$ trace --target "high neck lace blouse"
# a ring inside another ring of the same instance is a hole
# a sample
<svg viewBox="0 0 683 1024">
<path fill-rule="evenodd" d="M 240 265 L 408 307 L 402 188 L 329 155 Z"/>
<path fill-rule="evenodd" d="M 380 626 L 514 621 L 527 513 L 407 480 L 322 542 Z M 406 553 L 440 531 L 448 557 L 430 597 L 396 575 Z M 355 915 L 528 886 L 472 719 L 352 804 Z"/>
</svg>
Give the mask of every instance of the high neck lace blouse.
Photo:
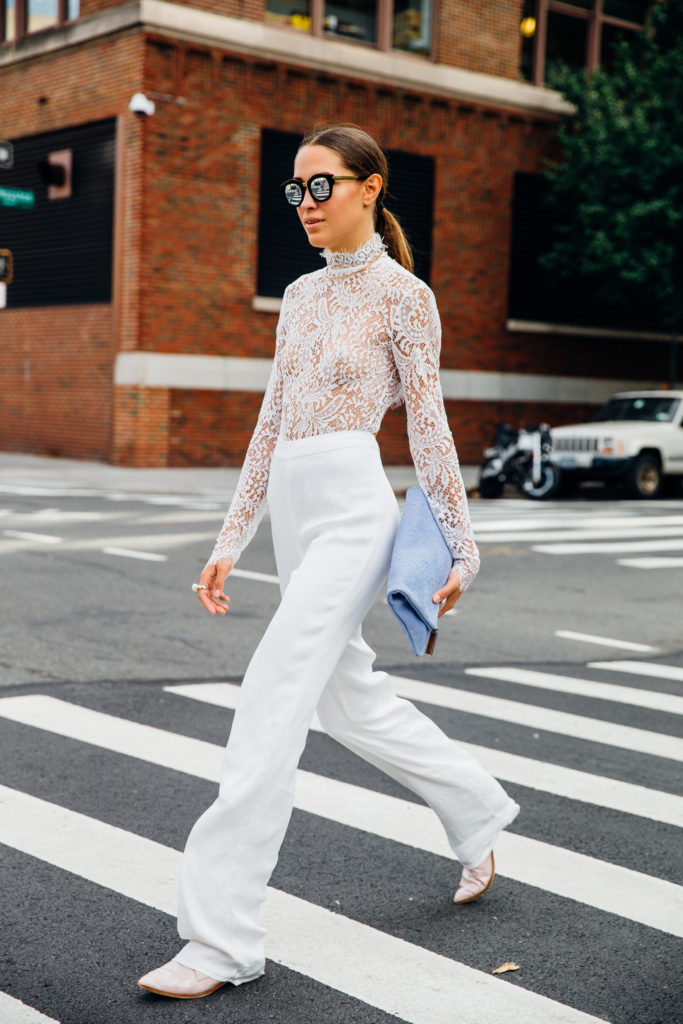
<svg viewBox="0 0 683 1024">
<path fill-rule="evenodd" d="M 208 565 L 226 557 L 235 563 L 255 532 L 264 510 L 272 455 L 278 438 L 290 440 L 338 431 L 363 430 L 376 435 L 386 410 L 405 401 L 410 445 L 417 476 L 450 549 L 465 590 L 479 569 L 479 558 L 472 531 L 465 492 L 451 432 L 446 417 L 438 372 L 441 332 L 435 298 L 428 287 L 389 256 L 379 234 L 375 234 L 354 253 L 323 251 L 326 267 L 298 278 L 285 290 L 277 330 L 273 370 L 234 495 Z"/>
</svg>

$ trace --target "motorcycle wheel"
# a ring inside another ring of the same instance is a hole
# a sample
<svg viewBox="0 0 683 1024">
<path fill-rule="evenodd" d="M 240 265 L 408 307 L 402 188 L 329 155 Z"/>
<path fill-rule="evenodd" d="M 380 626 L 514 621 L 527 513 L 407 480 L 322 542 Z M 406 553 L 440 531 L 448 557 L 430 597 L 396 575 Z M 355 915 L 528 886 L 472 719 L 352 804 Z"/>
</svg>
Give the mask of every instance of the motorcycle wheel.
<svg viewBox="0 0 683 1024">
<path fill-rule="evenodd" d="M 534 500 L 546 500 L 554 496 L 559 489 L 561 476 L 560 470 L 553 464 L 549 462 L 543 462 L 541 469 L 541 479 L 539 483 L 535 484 L 530 472 L 522 481 L 520 485 L 520 490 L 523 495 Z"/>
</svg>

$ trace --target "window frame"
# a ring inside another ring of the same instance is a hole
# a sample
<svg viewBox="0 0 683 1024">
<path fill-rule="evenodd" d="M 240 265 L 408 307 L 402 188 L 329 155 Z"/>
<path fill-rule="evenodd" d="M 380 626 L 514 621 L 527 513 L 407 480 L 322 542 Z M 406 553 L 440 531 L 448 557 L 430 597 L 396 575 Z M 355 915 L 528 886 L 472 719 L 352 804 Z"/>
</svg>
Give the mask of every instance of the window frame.
<svg viewBox="0 0 683 1024">
<path fill-rule="evenodd" d="M 311 24 L 308 34 L 316 38 L 337 41 L 390 53 L 403 53 L 433 62 L 436 58 L 436 28 L 440 0 L 431 0 L 432 5 L 429 48 L 427 53 L 415 55 L 393 46 L 393 34 L 394 0 L 377 0 L 376 31 L 375 41 L 355 40 L 345 36 L 335 36 L 324 31 L 324 16 L 325 0 L 309 0 L 309 9 Z M 288 26 L 282 26 L 290 31 L 302 31 Z"/>
<path fill-rule="evenodd" d="M 590 10 L 573 6 L 570 0 L 536 0 L 535 18 L 536 26 L 532 56 L 531 85 L 543 87 L 545 83 L 548 11 L 550 11 L 589 22 L 585 65 L 588 70 L 593 70 L 600 65 L 600 53 L 602 37 L 602 25 L 608 25 L 633 31 L 640 31 L 645 23 L 639 23 L 604 13 L 604 0 L 593 0 Z M 645 12 L 645 18 L 649 10 L 649 5 Z"/>
<path fill-rule="evenodd" d="M 28 32 L 28 6 L 29 0 L 15 0 L 15 34 L 13 39 L 8 40 L 6 36 L 7 29 L 6 20 L 6 0 L 0 0 L 0 45 L 9 42 L 15 43 L 28 36 L 32 36 L 59 28 L 68 23 L 73 23 L 76 19 L 68 19 L 68 0 L 57 0 L 57 18 L 56 22 L 46 27 L 32 32 Z"/>
</svg>

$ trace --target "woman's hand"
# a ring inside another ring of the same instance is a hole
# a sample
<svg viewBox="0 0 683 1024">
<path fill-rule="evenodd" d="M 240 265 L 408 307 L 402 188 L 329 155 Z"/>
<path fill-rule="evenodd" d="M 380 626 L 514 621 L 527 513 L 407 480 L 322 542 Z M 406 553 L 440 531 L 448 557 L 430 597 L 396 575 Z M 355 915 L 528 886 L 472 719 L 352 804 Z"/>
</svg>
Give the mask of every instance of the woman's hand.
<svg viewBox="0 0 683 1024">
<path fill-rule="evenodd" d="M 460 587 L 460 572 L 455 565 L 451 570 L 449 577 L 445 585 L 433 595 L 433 602 L 437 604 L 444 602 L 438 613 L 439 618 L 453 607 L 462 594 Z"/>
<path fill-rule="evenodd" d="M 225 615 L 228 609 L 230 599 L 223 591 L 225 580 L 234 565 L 231 559 L 221 559 L 215 564 L 207 565 L 201 573 L 199 582 L 208 589 L 197 591 L 198 599 L 212 615 L 218 614 Z"/>
</svg>

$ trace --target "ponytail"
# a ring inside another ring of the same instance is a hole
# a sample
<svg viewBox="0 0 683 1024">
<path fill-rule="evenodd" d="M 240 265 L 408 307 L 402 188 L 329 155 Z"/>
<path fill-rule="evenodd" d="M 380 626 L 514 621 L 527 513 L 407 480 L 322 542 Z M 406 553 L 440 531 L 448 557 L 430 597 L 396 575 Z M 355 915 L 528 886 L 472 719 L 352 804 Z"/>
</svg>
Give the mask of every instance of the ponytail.
<svg viewBox="0 0 683 1024">
<path fill-rule="evenodd" d="M 411 248 L 397 218 L 390 212 L 384 208 L 383 204 L 380 199 L 377 204 L 376 213 L 376 228 L 386 243 L 389 256 L 406 269 L 412 273 L 414 269 L 414 262 Z"/>
</svg>

